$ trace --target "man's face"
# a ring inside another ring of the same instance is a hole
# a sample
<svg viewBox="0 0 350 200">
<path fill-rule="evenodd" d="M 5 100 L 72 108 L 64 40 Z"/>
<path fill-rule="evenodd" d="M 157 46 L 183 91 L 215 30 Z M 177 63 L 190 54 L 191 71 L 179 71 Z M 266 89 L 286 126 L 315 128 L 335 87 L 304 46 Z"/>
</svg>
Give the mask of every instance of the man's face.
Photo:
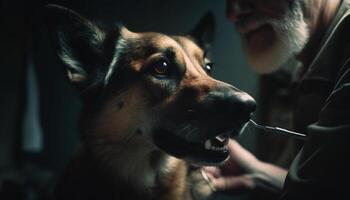
<svg viewBox="0 0 350 200">
<path fill-rule="evenodd" d="M 302 7 L 302 0 L 227 0 L 227 18 L 234 23 L 241 36 L 241 42 L 249 64 L 259 73 L 268 73 L 276 70 L 299 53 L 303 49 L 309 38 L 309 29 L 304 17 Z"/>
</svg>

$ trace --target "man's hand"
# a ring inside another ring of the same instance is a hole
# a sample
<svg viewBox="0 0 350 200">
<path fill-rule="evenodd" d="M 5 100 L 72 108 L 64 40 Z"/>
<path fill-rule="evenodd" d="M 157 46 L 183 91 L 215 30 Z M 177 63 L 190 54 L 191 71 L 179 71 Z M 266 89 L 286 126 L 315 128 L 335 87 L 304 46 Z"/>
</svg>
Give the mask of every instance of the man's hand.
<svg viewBox="0 0 350 200">
<path fill-rule="evenodd" d="M 287 172 L 286 170 L 270 164 L 262 162 L 253 155 L 234 140 L 230 140 L 228 146 L 230 153 L 230 159 L 226 163 L 221 166 L 217 167 L 205 167 L 204 170 L 211 181 L 214 187 L 218 190 L 233 192 L 240 192 L 248 190 L 261 189 L 266 190 L 270 190 L 274 192 L 279 192 L 282 188 Z"/>
</svg>

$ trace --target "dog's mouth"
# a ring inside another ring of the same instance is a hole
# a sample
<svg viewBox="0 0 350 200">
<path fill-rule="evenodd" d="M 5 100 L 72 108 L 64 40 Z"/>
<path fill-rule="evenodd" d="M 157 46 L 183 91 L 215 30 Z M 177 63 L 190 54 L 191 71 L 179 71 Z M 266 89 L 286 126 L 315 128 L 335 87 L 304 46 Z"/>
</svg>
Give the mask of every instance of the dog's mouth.
<svg viewBox="0 0 350 200">
<path fill-rule="evenodd" d="M 171 131 L 164 129 L 159 129 L 155 132 L 154 137 L 154 141 L 157 146 L 162 150 L 171 155 L 185 160 L 195 165 L 218 165 L 226 161 L 229 157 L 228 144 L 230 136 L 237 135 L 241 131 L 242 127 L 241 127 L 235 131 L 228 131 L 198 142 L 189 141 L 175 133 Z"/>
</svg>

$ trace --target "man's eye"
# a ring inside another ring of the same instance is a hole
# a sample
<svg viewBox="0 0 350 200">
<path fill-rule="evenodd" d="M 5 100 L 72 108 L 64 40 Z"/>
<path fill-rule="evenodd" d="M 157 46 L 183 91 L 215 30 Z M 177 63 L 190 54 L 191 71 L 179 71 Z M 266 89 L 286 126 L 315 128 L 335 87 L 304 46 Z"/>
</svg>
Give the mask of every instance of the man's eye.
<svg viewBox="0 0 350 200">
<path fill-rule="evenodd" d="M 208 62 L 210 63 L 206 63 L 204 67 L 204 68 L 207 73 L 211 73 L 211 72 L 213 69 L 214 63 L 212 62 Z"/>
</svg>

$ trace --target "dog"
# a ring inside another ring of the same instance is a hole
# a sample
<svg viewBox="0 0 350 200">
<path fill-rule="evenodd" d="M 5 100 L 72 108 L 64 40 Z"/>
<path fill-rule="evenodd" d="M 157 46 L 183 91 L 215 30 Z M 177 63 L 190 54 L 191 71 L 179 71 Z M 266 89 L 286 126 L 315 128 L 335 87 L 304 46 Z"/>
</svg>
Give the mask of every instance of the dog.
<svg viewBox="0 0 350 200">
<path fill-rule="evenodd" d="M 64 64 L 68 79 L 79 91 L 83 104 L 80 121 L 81 146 L 79 152 L 69 165 L 58 183 L 55 191 L 56 199 L 69 200 L 105 199 L 132 200 L 136 199 L 151 200 L 186 200 L 207 198 L 210 193 L 196 195 L 205 184 L 198 186 L 204 179 L 192 175 L 198 173 L 197 166 L 222 164 L 230 156 L 227 147 L 229 137 L 237 136 L 248 121 L 255 108 L 255 102 L 253 98 L 233 86 L 215 79 L 210 76 L 213 65 L 207 56 L 207 49 L 213 37 L 214 20 L 212 14 L 206 15 L 190 33 L 182 36 L 175 36 L 152 32 L 140 33 L 133 32 L 120 25 L 113 27 L 104 27 L 85 18 L 73 11 L 56 5 L 49 5 L 44 8 L 47 22 L 59 60 Z"/>
</svg>

